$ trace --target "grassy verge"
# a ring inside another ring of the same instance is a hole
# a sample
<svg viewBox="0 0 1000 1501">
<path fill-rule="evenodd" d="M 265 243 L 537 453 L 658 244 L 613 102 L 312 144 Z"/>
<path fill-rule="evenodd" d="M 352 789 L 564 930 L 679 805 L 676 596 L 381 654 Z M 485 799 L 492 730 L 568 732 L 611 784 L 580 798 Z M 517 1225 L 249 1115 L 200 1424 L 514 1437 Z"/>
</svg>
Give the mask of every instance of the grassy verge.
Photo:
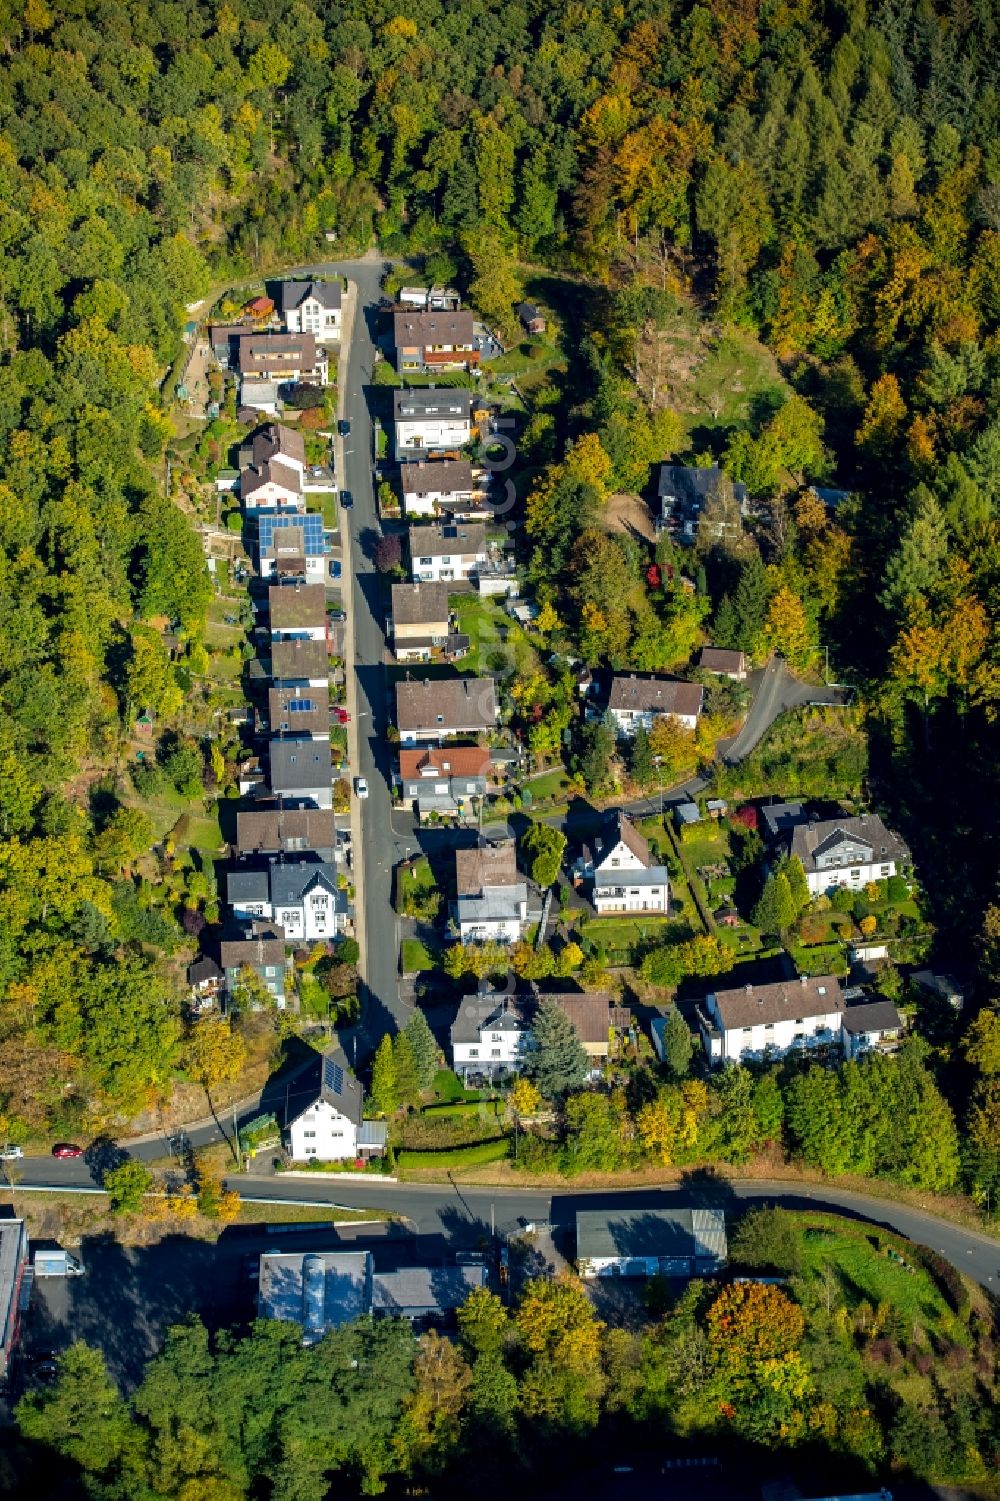
<svg viewBox="0 0 1000 1501">
<path fill-rule="evenodd" d="M 57 1240 L 69 1245 L 78 1244 L 82 1238 L 107 1233 L 124 1245 L 149 1245 L 169 1236 L 180 1234 L 213 1242 L 231 1225 L 327 1222 L 349 1223 L 372 1219 L 385 1220 L 393 1217 L 389 1209 L 343 1209 L 332 1206 L 293 1205 L 278 1202 L 260 1203 L 241 1202 L 239 1216 L 228 1224 L 199 1215 L 191 1219 L 168 1217 L 161 1219 L 139 1215 L 113 1215 L 107 1195 L 102 1193 L 81 1194 L 57 1191 L 21 1192 L 0 1191 L 0 1206 L 10 1206 L 16 1215 L 27 1220 L 29 1237 Z"/>
<path fill-rule="evenodd" d="M 510 1140 L 506 1138 L 497 1141 L 487 1142 L 468 1147 L 437 1151 L 401 1150 L 397 1155 L 397 1170 L 399 1174 L 412 1175 L 416 1173 L 454 1171 L 479 1167 L 498 1162 L 508 1157 L 510 1149 Z"/>
<path fill-rule="evenodd" d="M 335 492 L 330 491 L 326 492 L 317 492 L 307 496 L 308 511 L 319 511 L 323 517 L 324 526 L 331 530 L 336 530 L 337 524 L 337 500 Z"/>
<path fill-rule="evenodd" d="M 402 944 L 402 966 L 403 972 L 408 974 L 432 970 L 437 967 L 437 957 L 422 941 L 415 939 L 405 939 Z"/>
</svg>

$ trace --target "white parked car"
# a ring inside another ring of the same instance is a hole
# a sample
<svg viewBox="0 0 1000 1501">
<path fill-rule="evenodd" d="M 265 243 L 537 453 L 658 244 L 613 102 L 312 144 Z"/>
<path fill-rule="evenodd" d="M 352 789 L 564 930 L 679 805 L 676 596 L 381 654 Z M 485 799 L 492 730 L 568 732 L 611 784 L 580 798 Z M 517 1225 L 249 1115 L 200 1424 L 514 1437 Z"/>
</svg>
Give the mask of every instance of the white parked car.
<svg viewBox="0 0 1000 1501">
<path fill-rule="evenodd" d="M 10 1144 L 0 1145 L 0 1160 L 16 1160 L 23 1157 L 23 1150 L 20 1145 Z"/>
<path fill-rule="evenodd" d="M 355 793 L 359 799 L 367 799 L 369 795 L 369 790 L 366 778 L 360 776 L 355 778 L 354 785 Z"/>
</svg>

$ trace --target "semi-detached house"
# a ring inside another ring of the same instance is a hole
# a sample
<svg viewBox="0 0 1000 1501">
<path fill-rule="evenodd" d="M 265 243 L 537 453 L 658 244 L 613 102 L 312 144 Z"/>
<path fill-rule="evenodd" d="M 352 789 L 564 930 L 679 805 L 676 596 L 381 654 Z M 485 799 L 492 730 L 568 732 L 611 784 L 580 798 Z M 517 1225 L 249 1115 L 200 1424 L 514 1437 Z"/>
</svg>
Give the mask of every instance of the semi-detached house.
<svg viewBox="0 0 1000 1501">
<path fill-rule="evenodd" d="M 481 523 L 447 522 L 411 527 L 409 533 L 411 576 L 414 582 L 466 582 L 487 564 L 490 555 L 487 546 L 485 525 Z"/>
<path fill-rule="evenodd" d="M 402 460 L 459 450 L 472 440 L 473 394 L 467 390 L 430 387 L 394 391 L 393 414 L 396 458 Z"/>
<path fill-rule="evenodd" d="M 761 1057 L 769 1051 L 779 1055 L 794 1049 L 839 1046 L 846 1005 L 840 981 L 835 975 L 822 975 L 758 985 L 752 983 L 708 994 L 699 1021 L 706 1053 L 712 1064 Z"/>
</svg>

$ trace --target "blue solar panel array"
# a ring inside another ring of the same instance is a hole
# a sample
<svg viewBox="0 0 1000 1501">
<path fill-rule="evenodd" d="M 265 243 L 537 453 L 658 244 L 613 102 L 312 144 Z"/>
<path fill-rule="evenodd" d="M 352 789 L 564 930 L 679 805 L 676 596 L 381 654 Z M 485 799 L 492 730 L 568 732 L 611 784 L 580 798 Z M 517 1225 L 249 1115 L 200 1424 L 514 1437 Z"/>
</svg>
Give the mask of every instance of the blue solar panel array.
<svg viewBox="0 0 1000 1501">
<path fill-rule="evenodd" d="M 311 713 L 316 707 L 311 699 L 294 699 L 288 702 L 287 709 L 289 713 Z"/>
<path fill-rule="evenodd" d="M 259 517 L 258 524 L 259 530 L 258 534 L 259 546 L 262 553 L 272 551 L 275 532 L 297 527 L 304 529 L 306 555 L 311 556 L 322 555 L 326 550 L 324 540 L 322 515 L 316 511 L 292 516 L 280 515 L 264 515 Z"/>
<path fill-rule="evenodd" d="M 335 1095 L 342 1095 L 344 1088 L 344 1072 L 341 1066 L 330 1059 L 326 1059 L 323 1066 L 324 1078 L 324 1083 Z"/>
</svg>

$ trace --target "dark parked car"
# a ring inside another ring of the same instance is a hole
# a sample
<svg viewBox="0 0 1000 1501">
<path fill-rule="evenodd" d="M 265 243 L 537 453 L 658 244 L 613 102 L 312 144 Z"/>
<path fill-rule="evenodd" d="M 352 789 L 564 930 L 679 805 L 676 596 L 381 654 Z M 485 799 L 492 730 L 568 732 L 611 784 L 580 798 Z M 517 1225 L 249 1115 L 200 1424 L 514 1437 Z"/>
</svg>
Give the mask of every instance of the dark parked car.
<svg viewBox="0 0 1000 1501">
<path fill-rule="evenodd" d="M 350 435 L 351 428 L 350 421 L 346 419 L 341 419 L 338 423 L 338 432 L 342 437 L 346 437 Z"/>
<path fill-rule="evenodd" d="M 346 509 L 352 508 L 353 504 L 353 497 L 350 491 L 345 490 L 341 491 L 340 500 L 342 507 Z"/>
</svg>

